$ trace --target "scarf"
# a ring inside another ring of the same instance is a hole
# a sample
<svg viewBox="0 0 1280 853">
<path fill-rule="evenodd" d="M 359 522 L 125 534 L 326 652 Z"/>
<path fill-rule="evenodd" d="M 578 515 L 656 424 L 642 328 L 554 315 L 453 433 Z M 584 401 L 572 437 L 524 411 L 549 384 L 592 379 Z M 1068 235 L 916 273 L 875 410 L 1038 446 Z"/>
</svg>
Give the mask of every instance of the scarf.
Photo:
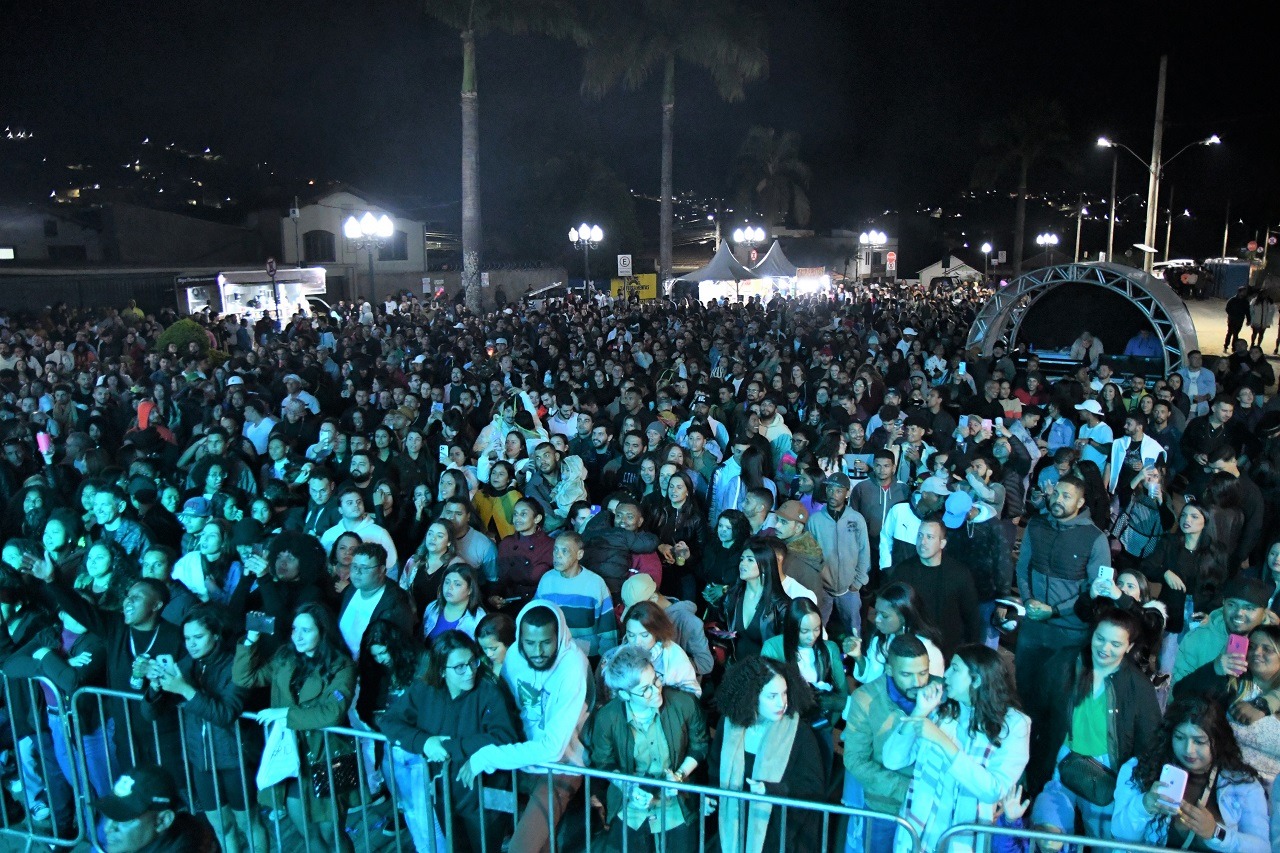
<svg viewBox="0 0 1280 853">
<path fill-rule="evenodd" d="M 722 798 L 720 824 L 723 853 L 761 853 L 770 819 L 772 806 L 762 802 L 748 802 L 735 798 Z M 781 780 L 789 759 L 799 723 L 798 715 L 788 714 L 771 726 L 762 739 L 755 764 L 753 777 L 756 781 L 776 783 Z M 745 742 L 747 729 L 725 720 L 725 732 L 721 755 L 720 787 L 734 791 L 745 790 Z"/>
</svg>

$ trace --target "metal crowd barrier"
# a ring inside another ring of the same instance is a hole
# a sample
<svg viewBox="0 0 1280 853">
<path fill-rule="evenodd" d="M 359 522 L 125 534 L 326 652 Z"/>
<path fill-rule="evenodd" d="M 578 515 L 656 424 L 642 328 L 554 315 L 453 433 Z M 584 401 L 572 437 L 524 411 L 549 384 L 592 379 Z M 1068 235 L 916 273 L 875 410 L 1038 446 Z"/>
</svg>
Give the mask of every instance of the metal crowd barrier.
<svg viewBox="0 0 1280 853">
<path fill-rule="evenodd" d="M 85 777 L 74 764 L 68 774 L 57 760 L 55 738 L 60 737 L 67 746 L 66 752 L 79 754 L 82 750 L 68 748 L 74 743 L 71 720 L 58 689 L 45 677 L 22 678 L 13 683 L 0 672 L 0 712 L 4 713 L 4 746 L 11 754 L 15 776 L 13 785 L 0 796 L 0 838 L 8 836 L 19 838 L 29 847 L 32 842 L 71 849 L 84 841 L 86 827 L 79 804 L 87 799 Z M 43 809 L 48 811 L 48 829 L 33 815 Z M 23 816 L 11 820 L 10 809 L 14 806 L 23 810 Z M 59 833 L 59 810 L 64 823 Z M 25 705 L 13 701 L 16 697 L 26 700 Z M 53 697 L 51 702 L 44 701 L 44 697 Z"/>
<path fill-rule="evenodd" d="M 611 850 L 609 844 L 596 844 L 592 827 L 592 779 L 603 781 L 599 790 L 605 802 L 610 782 L 622 785 L 625 803 L 636 786 L 659 787 L 659 812 L 665 814 L 668 797 L 678 793 L 694 795 L 697 803 L 693 816 L 698 822 L 698 853 L 721 849 L 718 845 L 708 846 L 708 800 L 736 799 L 748 803 L 763 803 L 780 809 L 778 853 L 787 851 L 787 821 L 792 810 L 821 814 L 820 838 L 810 840 L 819 842 L 811 849 L 822 851 L 830 850 L 832 841 L 838 839 L 841 850 L 845 843 L 839 832 L 832 832 L 832 818 L 853 817 L 889 821 L 906 830 L 911 836 L 911 850 L 919 850 L 919 833 L 903 818 L 866 809 L 833 804 L 727 790 L 712 786 L 656 780 L 592 768 L 554 763 L 538 765 L 535 771 L 521 771 L 531 776 L 545 774 L 548 794 L 547 815 L 551 853 L 556 853 L 560 849 L 556 833 L 564 831 L 569 814 L 567 809 L 558 828 L 553 820 L 552 799 L 555 775 L 583 777 L 583 846 L 571 848 L 589 853 L 596 849 Z M 654 836 L 658 853 L 669 853 L 665 833 Z M 622 831 L 622 853 L 629 853 L 631 832 Z M 484 813 L 485 796 L 480 796 L 482 829 L 486 824 Z M 690 853 L 671 847 L 670 853 Z M 619 816 L 607 815 L 612 821 L 620 820 Z M 743 820 L 741 825 L 745 834 L 747 821 Z M 736 849 L 743 849 L 742 838 Z"/>
<path fill-rule="evenodd" d="M 268 816 L 274 830 L 255 833 L 254 821 L 261 821 L 256 775 L 260 752 L 249 732 L 262 728 L 253 715 L 246 713 L 234 722 L 236 757 L 233 782 L 246 809 L 233 811 L 223 773 L 213 772 L 214 809 L 207 813 L 228 853 L 269 853 L 288 850 L 316 853 L 350 850 L 356 844 L 363 853 L 451 853 L 459 826 L 453 807 L 450 764 L 431 765 L 392 746 L 382 734 L 342 726 L 322 730 L 329 778 L 334 774 L 331 739 L 341 737 L 354 741 L 357 772 L 358 819 L 329 796 L 329 821 L 313 816 L 297 825 L 285 812 Z M 22 784 L 14 799 L 29 811 L 42 790 L 46 797 L 62 783 L 72 802 L 60 836 L 54 814 L 47 832 L 41 822 L 11 820 L 7 808 L 0 808 L 0 835 L 69 849 L 87 841 L 95 851 L 102 851 L 91 803 L 95 794 L 84 737 L 96 735 L 129 746 L 126 757 L 104 750 L 111 781 L 139 758 L 138 745 L 154 746 L 161 763 L 170 766 L 189 805 L 197 802 L 195 774 L 201 764 L 218 770 L 213 730 L 178 705 L 178 756 L 164 753 L 166 739 L 155 722 L 143 720 L 140 694 L 99 688 L 82 688 L 66 703 L 48 679 L 34 678 L 11 682 L 0 675 L 4 710 L 9 712 L 4 728 Z M 779 853 L 786 851 L 786 827 L 796 811 L 821 814 L 820 828 L 811 840 L 817 850 L 845 849 L 840 822 L 851 817 L 892 822 L 910 834 L 910 850 L 920 850 L 919 833 L 903 818 L 862 808 L 726 790 L 706 785 L 668 782 L 585 767 L 548 763 L 512 774 L 512 788 L 480 785 L 478 795 L 481 850 L 497 849 L 497 840 L 487 837 L 519 819 L 519 779 L 547 783 L 546 817 L 550 851 L 587 852 L 611 847 L 598 836 L 593 791 L 606 803 L 609 785 L 620 784 L 627 799 L 637 785 L 659 786 L 659 813 L 664 814 L 668 797 L 683 794 L 695 797 L 698 853 L 714 850 L 707 802 L 731 799 L 779 808 Z M 938 853 L 946 853 L 953 841 L 981 840 L 973 849 L 988 850 L 992 836 L 1059 842 L 1097 849 L 1159 853 L 1164 847 L 979 824 L 950 827 L 939 839 Z M 384 818 L 376 816 L 366 783 L 370 767 L 363 747 L 367 744 L 383 749 L 382 761 L 389 802 Z M 32 720 L 28 711 L 46 697 L 53 697 L 47 719 L 71 745 L 72 773 L 64 774 L 57 759 L 53 730 L 38 727 L 45 715 Z M 554 818 L 555 776 L 581 777 L 582 786 L 558 822 Z M 187 726 L 201 725 L 201 762 L 196 765 L 187 751 Z M 96 732 L 83 732 L 86 704 L 93 703 L 101 724 Z M 658 853 L 693 853 L 669 844 L 665 832 L 654 835 Z M 406 775 L 411 788 L 402 790 L 399 770 L 417 766 L 425 776 Z M 396 817 L 402 813 L 420 828 L 418 840 Z M 373 834 L 389 821 L 387 842 L 375 842 Z M 14 717 L 14 696 L 27 699 L 27 708 Z M 631 849 L 631 832 L 622 832 L 621 851 Z M 528 802 L 524 812 L 542 806 Z M 317 823 L 329 824 L 324 835 Z M 606 815 L 606 823 L 622 819 Z"/>
<path fill-rule="evenodd" d="M 989 850 L 991 837 L 1004 837 L 1035 841 L 1059 842 L 1065 845 L 1075 845 L 1076 849 L 1119 850 L 1129 853 L 1170 853 L 1168 847 L 1075 835 L 1051 833 L 1034 830 L 1002 827 L 977 823 L 956 825 L 950 828 L 940 836 L 937 848 L 938 853 L 948 853 L 952 841 L 971 835 L 985 840 L 982 847 L 973 846 L 974 850 Z"/>
</svg>

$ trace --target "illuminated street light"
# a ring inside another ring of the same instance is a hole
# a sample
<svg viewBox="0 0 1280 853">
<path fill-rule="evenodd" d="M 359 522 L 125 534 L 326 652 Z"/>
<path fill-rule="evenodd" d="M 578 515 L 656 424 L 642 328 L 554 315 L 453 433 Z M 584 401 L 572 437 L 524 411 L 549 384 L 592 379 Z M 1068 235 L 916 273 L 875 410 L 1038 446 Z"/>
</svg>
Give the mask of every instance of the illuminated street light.
<svg viewBox="0 0 1280 853">
<path fill-rule="evenodd" d="M 372 302 L 376 297 L 374 286 L 374 250 L 383 248 L 395 232 L 395 223 L 386 213 L 376 218 L 372 212 L 366 212 L 358 219 L 353 215 L 348 217 L 343 226 L 344 236 L 355 244 L 356 249 L 367 251 L 368 257 L 370 298 Z"/>
<path fill-rule="evenodd" d="M 1057 235 L 1052 233 L 1041 233 L 1036 238 L 1036 243 L 1044 249 L 1048 255 L 1049 265 L 1053 264 L 1053 248 L 1059 244 L 1059 239 Z"/>
<path fill-rule="evenodd" d="M 584 294 L 590 286 L 589 267 L 589 253 L 590 249 L 598 246 L 603 241 L 603 231 L 599 225 L 590 225 L 584 222 L 576 228 L 571 228 L 569 232 L 569 238 L 574 246 L 581 249 L 584 254 Z"/>
<path fill-rule="evenodd" d="M 1098 147 L 1124 150 L 1140 162 L 1149 174 L 1149 186 L 1144 245 L 1154 245 L 1157 224 L 1159 187 L 1165 168 L 1181 154 L 1193 147 L 1221 145 L 1221 139 L 1216 133 L 1209 137 L 1186 144 L 1174 154 L 1166 159 L 1162 159 L 1162 138 L 1157 139 L 1152 161 L 1148 161 L 1124 144 L 1116 142 L 1104 136 L 1099 138 L 1096 143 Z M 1113 169 L 1111 222 L 1112 234 L 1108 240 L 1109 254 L 1112 246 L 1115 215 L 1115 186 L 1116 164 L 1113 156 Z M 1144 260 L 1144 270 L 1150 272 L 1154 258 L 1151 253 L 1146 253 Z"/>
<path fill-rule="evenodd" d="M 981 247 L 981 250 L 984 256 L 984 280 L 988 277 L 989 267 L 989 258 L 990 254 L 993 250 L 993 246 L 988 242 L 984 242 Z"/>
</svg>

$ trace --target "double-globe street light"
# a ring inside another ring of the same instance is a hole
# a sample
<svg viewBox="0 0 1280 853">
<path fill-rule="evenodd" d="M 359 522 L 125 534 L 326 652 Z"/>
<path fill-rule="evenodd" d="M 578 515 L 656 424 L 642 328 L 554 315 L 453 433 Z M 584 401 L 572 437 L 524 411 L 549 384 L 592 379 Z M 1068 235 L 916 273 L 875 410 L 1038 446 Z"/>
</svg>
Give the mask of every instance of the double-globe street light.
<svg viewBox="0 0 1280 853">
<path fill-rule="evenodd" d="M 572 244 L 583 251 L 584 261 L 584 294 L 590 289 L 589 263 L 589 249 L 599 246 L 603 239 L 603 231 L 599 225 L 590 225 L 584 222 L 576 228 L 571 228 L 569 232 L 569 238 Z"/>
<path fill-rule="evenodd" d="M 1108 260 L 1112 259 L 1116 205 L 1116 182 L 1118 154 L 1114 151 L 1121 148 L 1132 155 L 1149 172 L 1149 182 L 1146 221 L 1143 246 L 1154 246 L 1156 238 L 1158 198 L 1160 181 L 1164 170 L 1171 162 L 1183 153 L 1193 147 L 1219 145 L 1222 139 L 1215 134 L 1207 138 L 1188 143 L 1167 159 L 1162 159 L 1162 138 L 1158 137 L 1153 151 L 1153 160 L 1149 162 L 1127 146 L 1104 137 L 1097 139 L 1097 147 L 1113 148 L 1113 164 L 1110 221 L 1108 241 Z M 1144 251 L 1144 271 L 1151 272 L 1155 252 Z"/>
<path fill-rule="evenodd" d="M 876 249 L 885 245 L 888 239 L 886 234 L 880 231 L 872 230 L 868 232 L 862 232 L 859 236 L 859 243 L 862 249 L 862 263 L 866 266 L 869 276 L 871 265 L 871 252 Z"/>
<path fill-rule="evenodd" d="M 366 212 L 358 219 L 353 215 L 348 217 L 343 227 L 344 236 L 355 244 L 356 248 L 367 252 L 368 257 L 370 301 L 374 301 L 376 297 L 374 286 L 374 249 L 381 249 L 394 234 L 396 228 L 393 221 L 386 213 L 376 218 L 372 212 Z"/>
<path fill-rule="evenodd" d="M 1053 248 L 1059 244 L 1059 237 L 1055 234 L 1046 232 L 1037 235 L 1036 242 L 1048 254 L 1048 265 L 1052 266 L 1053 258 Z"/>
</svg>

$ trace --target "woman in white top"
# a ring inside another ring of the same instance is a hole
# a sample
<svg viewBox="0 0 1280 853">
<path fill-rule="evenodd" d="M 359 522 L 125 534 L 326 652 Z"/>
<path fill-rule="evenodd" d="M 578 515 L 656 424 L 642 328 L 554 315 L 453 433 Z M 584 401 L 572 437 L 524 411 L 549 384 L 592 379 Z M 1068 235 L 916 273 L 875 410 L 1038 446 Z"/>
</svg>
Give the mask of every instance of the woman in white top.
<svg viewBox="0 0 1280 853">
<path fill-rule="evenodd" d="M 677 641 L 675 624 L 660 606 L 651 601 L 641 601 L 633 605 L 624 616 L 625 643 L 638 645 L 649 653 L 655 669 L 665 685 L 701 697 L 702 690 L 695 670 L 689 657 Z"/>
<path fill-rule="evenodd" d="M 865 645 L 860 637 L 845 638 L 844 653 L 855 661 L 853 676 L 861 684 L 868 684 L 885 673 L 888 645 L 898 634 L 909 633 L 918 637 L 924 643 L 929 655 L 931 676 L 942 677 L 945 667 L 944 658 L 937 644 L 939 637 L 937 630 L 923 614 L 918 594 L 909 584 L 892 582 L 877 593 L 874 606 L 873 631 Z"/>
<path fill-rule="evenodd" d="M 977 643 L 958 648 L 944 676 L 945 685 L 932 684 L 919 691 L 913 713 L 902 719 L 884 743 L 882 759 L 886 769 L 895 770 L 913 766 L 912 782 L 900 813 L 920 834 L 920 851 L 933 853 L 946 830 L 964 823 L 994 823 L 996 806 L 1013 790 L 1029 761 L 1030 719 L 1019 710 L 1011 672 L 996 651 Z M 953 836 L 947 849 L 953 853 L 971 853 L 978 848 L 973 834 Z M 911 836 L 900 828 L 895 837 L 895 853 L 912 851 Z"/>
</svg>

